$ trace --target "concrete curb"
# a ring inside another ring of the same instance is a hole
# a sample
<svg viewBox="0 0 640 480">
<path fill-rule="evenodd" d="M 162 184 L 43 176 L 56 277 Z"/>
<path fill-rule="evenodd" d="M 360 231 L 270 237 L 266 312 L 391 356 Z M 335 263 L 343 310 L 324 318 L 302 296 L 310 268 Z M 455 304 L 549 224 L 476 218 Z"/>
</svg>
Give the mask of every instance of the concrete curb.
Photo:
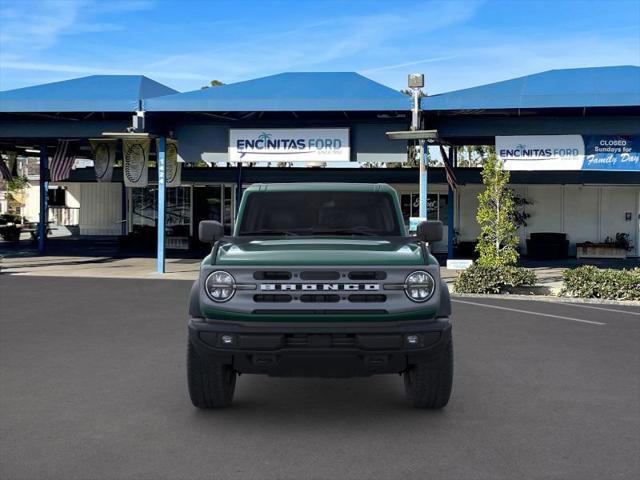
<svg viewBox="0 0 640 480">
<path fill-rule="evenodd" d="M 561 297 L 550 295 L 502 294 L 467 294 L 451 293 L 452 298 L 486 298 L 508 300 L 524 300 L 563 303 L 584 303 L 606 305 L 635 306 L 640 306 L 640 301 L 624 300 L 615 300 L 591 298 L 565 297 Z"/>
</svg>

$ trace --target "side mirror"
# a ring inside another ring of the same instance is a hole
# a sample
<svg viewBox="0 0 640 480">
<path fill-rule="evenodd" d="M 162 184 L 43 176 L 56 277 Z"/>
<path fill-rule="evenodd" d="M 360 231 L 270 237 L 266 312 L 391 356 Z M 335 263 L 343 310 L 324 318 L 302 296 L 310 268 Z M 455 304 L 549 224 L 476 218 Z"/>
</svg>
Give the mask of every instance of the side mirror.
<svg viewBox="0 0 640 480">
<path fill-rule="evenodd" d="M 211 220 L 204 220 L 199 223 L 198 233 L 200 242 L 211 244 L 219 239 L 224 236 L 224 227 L 220 222 Z"/>
<path fill-rule="evenodd" d="M 441 221 L 430 221 L 422 221 L 417 227 L 417 237 L 421 240 L 425 242 L 431 243 L 441 241 L 443 237 L 443 225 Z"/>
</svg>

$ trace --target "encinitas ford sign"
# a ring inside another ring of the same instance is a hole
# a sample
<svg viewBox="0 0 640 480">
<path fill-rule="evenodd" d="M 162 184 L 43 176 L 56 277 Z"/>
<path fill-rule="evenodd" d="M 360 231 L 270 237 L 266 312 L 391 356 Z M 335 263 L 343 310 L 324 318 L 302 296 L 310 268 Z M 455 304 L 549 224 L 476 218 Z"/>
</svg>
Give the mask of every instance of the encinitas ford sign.
<svg viewBox="0 0 640 480">
<path fill-rule="evenodd" d="M 321 162 L 350 161 L 349 128 L 322 128 L 320 129 L 230 129 L 229 154 L 229 162 L 304 162 L 317 161 Z"/>
<path fill-rule="evenodd" d="M 496 154 L 504 163 L 504 168 L 508 170 L 601 170 L 640 171 L 640 136 L 582 135 L 541 135 L 537 136 L 496 136 Z"/>
</svg>

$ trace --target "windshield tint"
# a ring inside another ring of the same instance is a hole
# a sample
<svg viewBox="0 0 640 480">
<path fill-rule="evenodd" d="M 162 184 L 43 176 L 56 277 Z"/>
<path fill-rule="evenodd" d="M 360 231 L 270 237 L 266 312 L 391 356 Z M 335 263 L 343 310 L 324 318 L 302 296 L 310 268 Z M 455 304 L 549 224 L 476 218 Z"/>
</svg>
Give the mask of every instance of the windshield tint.
<svg viewBox="0 0 640 480">
<path fill-rule="evenodd" d="M 304 192 L 256 192 L 248 196 L 240 226 L 237 235 L 333 235 L 344 236 L 359 235 L 364 236 L 375 235 L 400 236 L 400 229 L 392 196 L 386 193 L 376 192 L 350 192 L 338 191 Z"/>
</svg>

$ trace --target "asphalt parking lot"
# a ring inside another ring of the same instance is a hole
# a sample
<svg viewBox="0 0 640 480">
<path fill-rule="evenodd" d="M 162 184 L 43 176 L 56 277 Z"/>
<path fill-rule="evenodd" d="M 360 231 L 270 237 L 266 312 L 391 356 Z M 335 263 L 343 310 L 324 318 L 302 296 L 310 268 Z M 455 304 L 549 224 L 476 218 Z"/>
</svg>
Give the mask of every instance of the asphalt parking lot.
<svg viewBox="0 0 640 480">
<path fill-rule="evenodd" d="M 245 375 L 238 380 L 235 405 L 227 410 L 204 412 L 194 409 L 189 402 L 185 380 L 186 302 L 190 282 L 179 281 L 0 276 L 0 478 L 5 479 L 344 479 L 427 479 L 640 479 L 640 308 L 605 305 L 564 304 L 514 300 L 459 298 L 454 305 L 455 376 L 452 402 L 441 412 L 418 411 L 406 405 L 401 378 L 395 375 L 349 380 L 281 379 Z"/>
</svg>

